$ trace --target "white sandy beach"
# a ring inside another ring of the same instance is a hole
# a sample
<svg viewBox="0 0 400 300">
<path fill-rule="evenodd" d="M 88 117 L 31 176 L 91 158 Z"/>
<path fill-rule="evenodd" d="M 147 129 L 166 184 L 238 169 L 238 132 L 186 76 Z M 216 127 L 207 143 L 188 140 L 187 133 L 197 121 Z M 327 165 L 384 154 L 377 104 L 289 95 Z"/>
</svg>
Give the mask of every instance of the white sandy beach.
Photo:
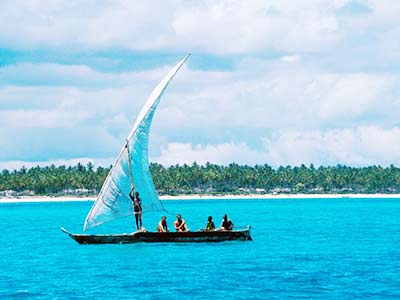
<svg viewBox="0 0 400 300">
<path fill-rule="evenodd" d="M 269 194 L 261 195 L 257 194 L 247 195 L 223 195 L 219 196 L 211 195 L 204 195 L 192 194 L 194 195 L 164 196 L 160 196 L 160 200 L 164 201 L 173 200 L 244 200 L 248 199 L 253 200 L 257 199 L 262 200 L 287 199 L 332 199 L 343 198 L 360 199 L 377 198 L 400 199 L 400 194 L 283 194 L 273 195 Z M 56 197 L 46 196 L 23 196 L 19 197 L 0 197 L 0 203 L 31 203 L 54 202 L 77 202 L 94 201 L 97 197 L 87 197 L 65 196 Z"/>
</svg>

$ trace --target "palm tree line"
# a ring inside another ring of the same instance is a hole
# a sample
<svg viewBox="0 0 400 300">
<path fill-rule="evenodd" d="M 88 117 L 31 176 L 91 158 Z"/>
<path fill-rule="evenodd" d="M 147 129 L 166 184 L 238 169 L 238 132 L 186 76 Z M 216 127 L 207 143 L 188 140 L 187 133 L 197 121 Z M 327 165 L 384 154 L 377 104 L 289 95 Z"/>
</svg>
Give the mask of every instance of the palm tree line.
<svg viewBox="0 0 400 300">
<path fill-rule="evenodd" d="M 400 168 L 394 166 L 384 167 L 379 166 L 357 167 L 351 167 L 342 165 L 332 166 L 323 166 L 316 168 L 312 165 L 308 166 L 284 166 L 273 168 L 267 164 L 254 166 L 240 165 L 233 163 L 226 166 L 208 163 L 203 166 L 196 163 L 189 165 L 177 165 L 166 167 L 156 163 L 151 163 L 150 168 L 157 191 L 161 194 L 208 194 L 285 193 L 400 193 Z M 24 167 L 18 170 L 3 170 L 0 174 L 0 191 L 14 191 L 19 194 L 52 195 L 79 193 L 94 195 L 99 191 L 111 167 L 95 167 L 91 162 L 86 165 L 79 163 L 74 166 L 57 166 L 35 167 L 28 169 Z"/>
</svg>

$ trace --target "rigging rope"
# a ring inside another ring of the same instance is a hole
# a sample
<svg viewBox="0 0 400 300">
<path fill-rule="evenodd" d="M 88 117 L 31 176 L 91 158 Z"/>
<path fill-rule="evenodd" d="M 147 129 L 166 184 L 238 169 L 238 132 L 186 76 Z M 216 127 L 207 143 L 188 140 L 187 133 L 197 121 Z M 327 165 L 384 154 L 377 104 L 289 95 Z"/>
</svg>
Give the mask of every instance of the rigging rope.
<svg viewBox="0 0 400 300">
<path fill-rule="evenodd" d="M 131 158 L 129 150 L 129 142 L 130 141 L 126 140 L 126 144 L 128 159 L 128 166 L 130 178 L 131 188 L 131 190 L 134 190 L 134 186 L 133 177 L 131 166 Z"/>
</svg>

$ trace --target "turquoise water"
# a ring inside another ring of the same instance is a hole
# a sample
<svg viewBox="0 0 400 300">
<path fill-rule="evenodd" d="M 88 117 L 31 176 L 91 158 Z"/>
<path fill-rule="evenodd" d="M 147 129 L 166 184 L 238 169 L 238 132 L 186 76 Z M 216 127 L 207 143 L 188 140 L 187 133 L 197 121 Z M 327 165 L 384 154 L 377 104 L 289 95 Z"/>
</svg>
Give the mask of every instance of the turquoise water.
<svg viewBox="0 0 400 300">
<path fill-rule="evenodd" d="M 301 200 L 168 201 L 163 203 L 168 211 L 167 220 L 171 228 L 174 214 L 180 212 L 193 230 L 204 226 L 208 215 L 212 215 L 218 224 L 224 212 L 228 214 L 236 225 L 252 224 L 253 242 L 230 242 L 211 244 L 142 244 L 120 245 L 79 245 L 59 230 L 61 225 L 72 231 L 80 231 L 82 223 L 90 207 L 91 202 L 63 203 L 40 203 L 0 204 L 0 299 L 219 299 L 223 298 L 236 299 L 400 299 L 400 199 L 305 199 Z M 131 232 L 134 220 L 127 218 L 104 227 L 101 231 L 118 232 Z M 153 230 L 161 214 L 144 215 L 144 226 Z"/>
</svg>

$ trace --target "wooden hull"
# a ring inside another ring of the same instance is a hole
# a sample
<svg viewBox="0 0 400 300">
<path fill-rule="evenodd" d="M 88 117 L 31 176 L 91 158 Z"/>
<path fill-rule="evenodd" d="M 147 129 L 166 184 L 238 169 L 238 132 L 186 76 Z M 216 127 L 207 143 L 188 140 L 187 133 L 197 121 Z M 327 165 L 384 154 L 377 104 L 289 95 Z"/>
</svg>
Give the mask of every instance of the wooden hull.
<svg viewBox="0 0 400 300">
<path fill-rule="evenodd" d="M 61 229 L 73 239 L 80 244 L 126 244 L 142 242 L 153 243 L 180 243 L 197 242 L 218 242 L 238 240 L 239 241 L 251 241 L 252 239 L 250 235 L 250 225 L 245 230 L 225 231 L 207 231 L 185 232 L 137 232 L 130 234 L 108 234 L 110 235 L 103 234 L 99 235 L 79 234 L 73 234 L 62 228 Z"/>
</svg>

